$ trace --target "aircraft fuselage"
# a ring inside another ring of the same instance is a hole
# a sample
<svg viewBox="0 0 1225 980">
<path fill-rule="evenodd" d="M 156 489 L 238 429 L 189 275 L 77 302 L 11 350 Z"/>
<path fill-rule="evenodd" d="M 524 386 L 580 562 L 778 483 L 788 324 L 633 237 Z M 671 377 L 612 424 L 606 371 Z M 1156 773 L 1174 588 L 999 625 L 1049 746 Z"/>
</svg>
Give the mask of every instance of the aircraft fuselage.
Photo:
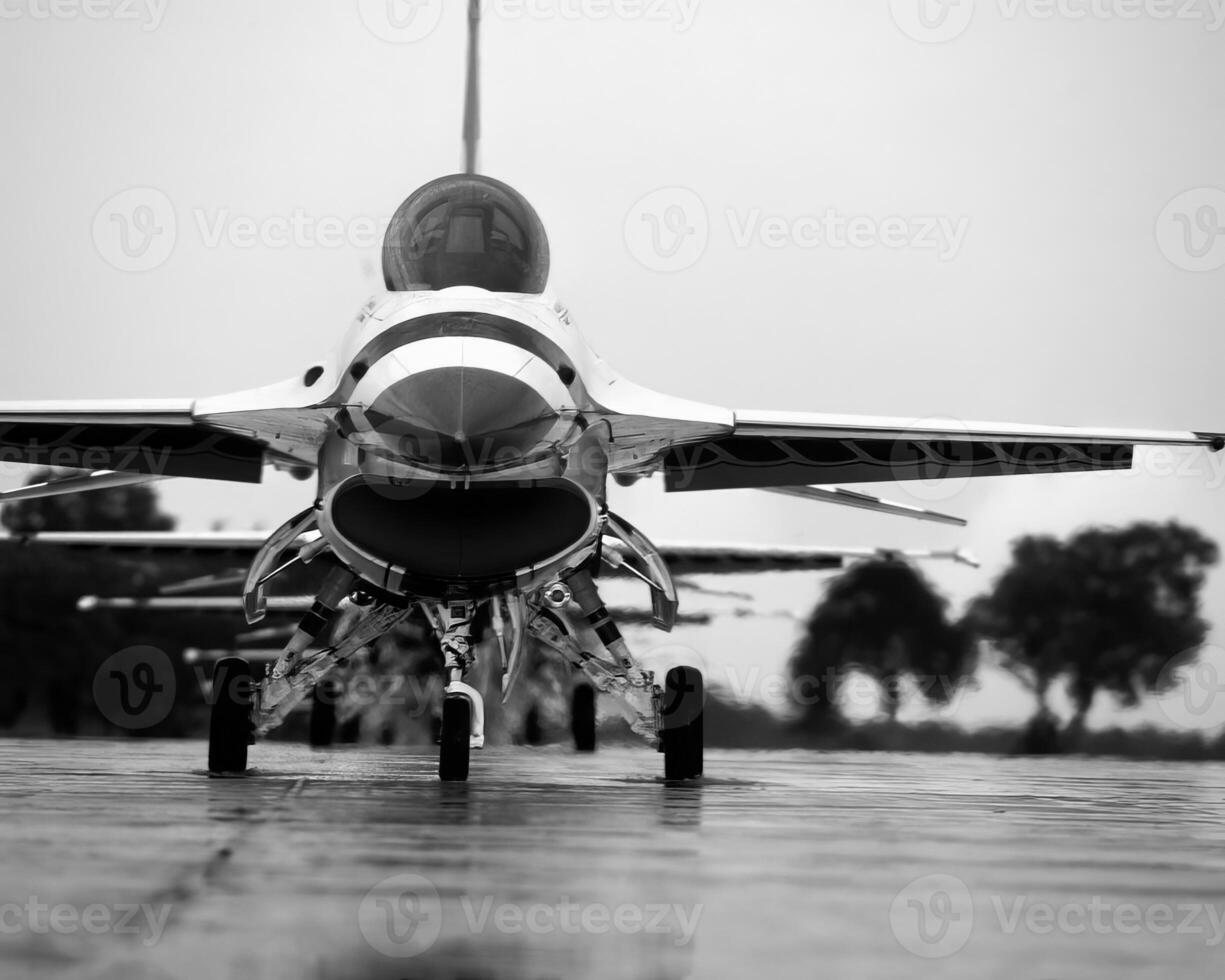
<svg viewBox="0 0 1225 980">
<path fill-rule="evenodd" d="M 320 527 L 338 555 L 369 583 L 388 592 L 430 596 L 479 595 L 534 587 L 592 554 L 597 540 L 607 474 L 606 436 L 589 428 L 583 412 L 592 406 L 586 383 L 596 361 L 560 306 L 541 296 L 501 295 L 467 286 L 432 292 L 388 294 L 370 301 L 346 338 L 336 363 L 346 365 L 338 396 L 344 406 L 338 430 L 325 441 L 319 473 Z"/>
</svg>

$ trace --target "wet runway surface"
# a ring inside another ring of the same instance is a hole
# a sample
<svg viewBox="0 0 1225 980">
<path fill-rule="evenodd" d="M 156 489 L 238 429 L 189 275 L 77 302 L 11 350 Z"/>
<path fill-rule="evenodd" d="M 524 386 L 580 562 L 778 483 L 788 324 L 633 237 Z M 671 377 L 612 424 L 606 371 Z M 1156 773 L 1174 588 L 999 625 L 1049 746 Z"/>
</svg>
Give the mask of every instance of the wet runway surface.
<svg viewBox="0 0 1225 980">
<path fill-rule="evenodd" d="M 201 743 L 0 741 L 0 976 L 119 980 L 171 978 L 430 978 L 935 977 L 1061 980 L 1086 977 L 1219 978 L 1225 971 L 1225 766 L 919 756 L 709 753 L 706 780 L 699 786 L 664 786 L 657 754 L 612 749 L 583 759 L 561 750 L 496 750 L 475 755 L 471 784 L 440 785 L 432 751 L 344 750 L 325 754 L 287 745 L 257 745 L 250 779 L 216 780 L 203 775 Z"/>
</svg>

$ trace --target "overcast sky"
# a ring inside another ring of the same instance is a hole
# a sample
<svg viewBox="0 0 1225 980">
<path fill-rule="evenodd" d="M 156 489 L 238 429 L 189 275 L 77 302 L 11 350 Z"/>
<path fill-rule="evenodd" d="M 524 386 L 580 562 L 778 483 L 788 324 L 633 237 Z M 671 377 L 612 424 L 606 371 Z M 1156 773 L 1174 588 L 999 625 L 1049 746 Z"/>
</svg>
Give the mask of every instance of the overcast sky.
<svg viewBox="0 0 1225 980">
<path fill-rule="evenodd" d="M 536 204 L 552 234 L 555 285 L 595 348 L 624 374 L 650 387 L 728 407 L 1224 431 L 1225 191 L 1225 35 L 1219 3 L 991 2 L 712 0 L 490 0 L 485 42 L 485 171 L 518 187 Z M 416 185 L 459 168 L 464 3 L 390 0 L 0 0 L 5 235 L 0 238 L 0 282 L 7 319 L 0 398 L 197 397 L 262 385 L 296 374 L 326 353 L 379 281 L 377 228 Z M 974 522 L 965 532 L 741 492 L 669 499 L 652 487 L 617 494 L 617 507 L 654 537 L 842 545 L 971 546 L 987 563 L 982 572 L 936 567 L 930 573 L 957 604 L 990 586 L 1018 535 L 1069 532 L 1086 524 L 1179 518 L 1225 540 L 1225 458 L 1145 456 L 1139 474 L 979 481 L 972 487 L 884 487 L 886 495 L 962 514 Z M 274 526 L 309 500 L 312 487 L 273 477 L 263 488 L 167 484 L 164 498 L 186 528 Z M 684 638 L 717 663 L 781 664 L 795 637 L 792 621 L 732 621 Z M 1031 706 L 1017 689 L 992 673 L 956 716 L 967 723 L 1024 718 Z M 756 582 L 761 609 L 806 610 L 819 594 L 814 577 Z M 1225 599 L 1218 574 L 1207 595 L 1216 641 L 1225 643 Z"/>
</svg>

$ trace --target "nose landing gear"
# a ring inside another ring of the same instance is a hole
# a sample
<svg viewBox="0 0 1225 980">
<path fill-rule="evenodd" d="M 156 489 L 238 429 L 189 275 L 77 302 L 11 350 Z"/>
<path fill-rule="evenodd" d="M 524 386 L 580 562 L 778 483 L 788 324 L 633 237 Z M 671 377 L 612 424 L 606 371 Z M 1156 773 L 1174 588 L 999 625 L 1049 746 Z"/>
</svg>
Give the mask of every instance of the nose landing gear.
<svg viewBox="0 0 1225 980">
<path fill-rule="evenodd" d="M 444 699 L 443 706 L 439 758 L 439 777 L 444 782 L 466 782 L 469 774 L 471 739 L 470 733 L 473 716 L 473 705 L 469 699 L 461 695 L 449 695 Z"/>
<path fill-rule="evenodd" d="M 481 694 L 463 680 L 474 661 L 472 637 L 476 605 L 470 602 L 458 602 L 434 609 L 434 614 L 441 626 L 441 645 L 445 663 L 444 669 L 449 682 L 444 696 L 439 755 L 439 778 L 445 782 L 461 782 L 468 780 L 470 750 L 484 748 L 484 704 Z"/>
</svg>

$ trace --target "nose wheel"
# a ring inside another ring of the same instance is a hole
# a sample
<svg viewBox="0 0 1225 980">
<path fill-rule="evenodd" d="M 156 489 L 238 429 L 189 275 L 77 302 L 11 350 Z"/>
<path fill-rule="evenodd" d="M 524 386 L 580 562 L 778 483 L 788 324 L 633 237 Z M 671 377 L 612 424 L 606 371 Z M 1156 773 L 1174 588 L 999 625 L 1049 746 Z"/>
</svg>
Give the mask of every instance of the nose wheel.
<svg viewBox="0 0 1225 980">
<path fill-rule="evenodd" d="M 440 734 L 439 775 L 443 782 L 466 782 L 469 775 L 473 704 L 466 696 L 448 696 L 444 699 Z"/>
<path fill-rule="evenodd" d="M 254 741 L 254 728 L 252 720 L 252 684 L 250 663 L 239 658 L 227 658 L 218 662 L 214 670 L 212 689 L 213 701 L 210 718 L 208 770 L 212 775 L 232 775 L 245 773 L 247 765 L 248 746 Z"/>
<path fill-rule="evenodd" d="M 679 667 L 668 672 L 666 679 L 661 708 L 660 748 L 665 760 L 665 778 L 669 781 L 683 781 L 700 778 L 704 769 L 704 741 L 703 722 L 704 700 L 704 681 L 702 673 L 695 668 Z"/>
</svg>

